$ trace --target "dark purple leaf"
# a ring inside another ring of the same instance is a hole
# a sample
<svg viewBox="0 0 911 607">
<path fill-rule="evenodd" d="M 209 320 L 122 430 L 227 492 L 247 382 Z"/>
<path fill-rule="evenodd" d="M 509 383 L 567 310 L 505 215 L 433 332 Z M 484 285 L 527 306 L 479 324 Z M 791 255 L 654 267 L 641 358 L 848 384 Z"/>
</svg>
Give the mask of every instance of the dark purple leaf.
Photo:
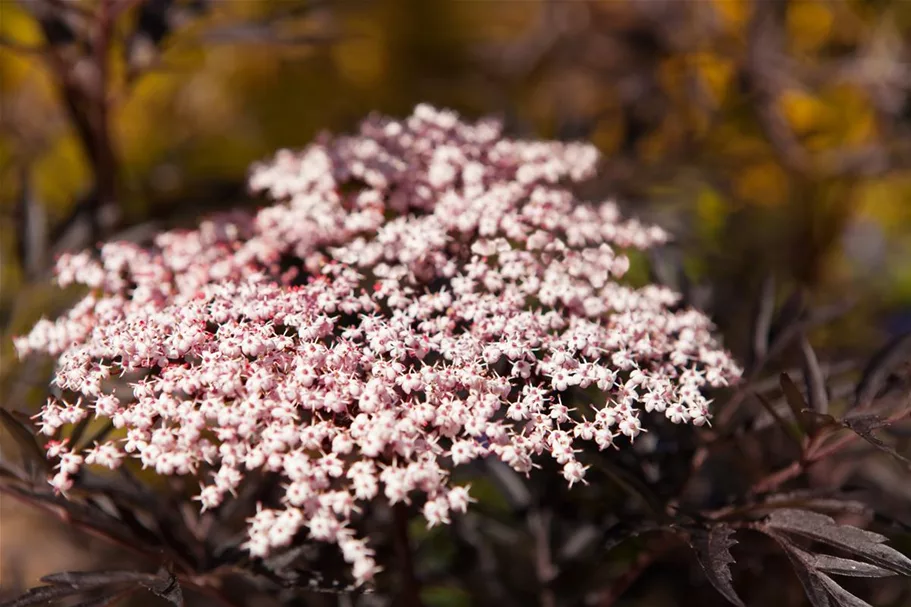
<svg viewBox="0 0 911 607">
<path fill-rule="evenodd" d="M 582 557 L 582 555 L 587 554 L 600 540 L 602 535 L 597 526 L 590 524 L 582 524 L 570 533 L 568 538 L 562 544 L 557 552 L 557 561 L 562 562 L 572 561 Z"/>
<path fill-rule="evenodd" d="M 843 588 L 839 584 L 823 573 L 818 573 L 817 576 L 829 595 L 831 602 L 840 607 L 873 607 L 868 603 L 860 599 Z"/>
<path fill-rule="evenodd" d="M 28 482 L 29 478 L 28 473 L 20 467 L 7 462 L 0 462 L 0 477 L 7 478 L 16 481 L 23 481 Z"/>
<path fill-rule="evenodd" d="M 61 510 L 67 513 L 68 521 L 73 524 L 86 528 L 109 538 L 114 541 L 144 552 L 151 552 L 151 548 L 136 540 L 132 533 L 119 520 L 96 508 L 55 495 L 36 491 L 17 486 L 7 485 L 0 485 L 1 490 L 17 495 L 22 499 L 32 503 L 42 505 L 56 511 Z"/>
<path fill-rule="evenodd" d="M 0 408 L 0 425 L 2 425 L 7 429 L 21 449 L 22 455 L 29 464 L 38 466 L 42 472 L 46 473 L 48 469 L 48 465 L 45 454 L 32 431 L 7 410 Z"/>
<path fill-rule="evenodd" d="M 856 389 L 854 407 L 860 407 L 867 406 L 872 402 L 890 374 L 900 363 L 911 358 L 911 332 L 896 337 L 873 356 L 864 371 Z"/>
<path fill-rule="evenodd" d="M 23 607 L 45 603 L 53 600 L 78 594 L 84 591 L 84 589 L 61 585 L 53 585 L 51 586 L 42 586 L 33 588 L 17 598 L 0 604 L 0 607 Z"/>
<path fill-rule="evenodd" d="M 139 538 L 150 545 L 159 546 L 163 543 L 161 539 L 152 529 L 150 529 L 139 520 L 135 509 L 127 505 L 123 505 L 115 501 L 114 506 L 117 512 L 119 519 Z"/>
<path fill-rule="evenodd" d="M 27 414 L 21 411 L 15 410 L 8 410 L 7 412 L 17 420 L 22 425 L 31 431 L 33 435 L 36 435 L 36 431 L 34 428 L 34 424 L 32 418 Z"/>
<path fill-rule="evenodd" d="M 96 598 L 86 600 L 70 606 L 71 607 L 107 607 L 137 591 L 137 588 L 129 588 L 118 592 L 106 594 Z"/>
<path fill-rule="evenodd" d="M 754 394 L 763 407 L 774 419 L 778 425 L 782 427 L 790 438 L 795 442 L 799 448 L 802 444 L 802 435 L 800 429 L 789 423 L 782 417 L 771 403 L 758 392 Z"/>
<path fill-rule="evenodd" d="M 619 523 L 611 526 L 604 531 L 603 536 L 603 543 L 601 549 L 605 552 L 609 552 L 627 540 L 633 538 L 638 537 L 643 534 L 660 530 L 665 529 L 664 526 L 651 522 L 646 521 L 639 524 Z"/>
<path fill-rule="evenodd" d="M 785 399 L 791 410 L 794 418 L 796 420 L 804 434 L 809 433 L 809 428 L 802 411 L 808 409 L 809 405 L 794 383 L 786 373 L 781 373 L 779 380 Z"/>
<path fill-rule="evenodd" d="M 178 607 L 183 607 L 184 603 L 182 592 L 178 579 L 172 572 L 162 572 L 154 581 L 144 584 L 150 591 Z"/>
<path fill-rule="evenodd" d="M 803 316 L 806 308 L 805 303 L 805 292 L 801 289 L 796 289 L 789 296 L 780 309 L 771 329 L 774 341 L 780 342 L 783 335 L 795 327 Z"/>
<path fill-rule="evenodd" d="M 823 415 L 828 413 L 828 397 L 825 384 L 825 380 L 815 353 L 811 345 L 805 335 L 801 340 L 801 348 L 803 359 L 804 377 L 809 398 L 810 409 L 815 412 Z"/>
<path fill-rule="evenodd" d="M 86 415 L 79 423 L 74 426 L 69 435 L 69 445 L 76 451 L 82 450 L 83 446 L 81 440 L 89 424 L 92 420 L 92 416 Z"/>
<path fill-rule="evenodd" d="M 732 536 L 735 531 L 732 527 L 719 523 L 708 530 L 697 530 L 691 534 L 690 544 L 696 553 L 699 562 L 712 586 L 729 601 L 739 607 L 744 607 L 744 603 L 737 595 L 733 587 L 730 567 L 735 561 L 729 549 L 737 543 Z"/>
<path fill-rule="evenodd" d="M 896 550 L 883 544 L 888 538 L 878 534 L 851 526 L 839 525 L 829 516 L 805 510 L 781 509 L 770 514 L 765 524 L 770 529 L 806 538 L 840 548 L 854 555 L 860 556 L 872 563 L 902 575 L 911 575 L 911 560 Z"/>
<path fill-rule="evenodd" d="M 866 414 L 847 417 L 843 420 L 846 427 L 858 433 L 865 433 L 869 434 L 875 430 L 883 428 L 889 425 L 889 421 L 873 414 Z"/>
<path fill-rule="evenodd" d="M 619 465 L 609 458 L 599 458 L 596 467 L 597 471 L 604 474 L 609 480 L 631 497 L 642 502 L 651 511 L 658 517 L 664 517 L 664 508 L 662 500 L 651 486 L 647 483 L 642 474 L 636 474 L 623 465 Z M 514 475 L 516 479 L 520 480 L 517 474 L 507 466 L 502 466 Z"/>
<path fill-rule="evenodd" d="M 84 440 L 84 446 L 88 446 L 93 444 L 102 442 L 114 428 L 113 421 L 108 420 L 99 430 Z"/>
<path fill-rule="evenodd" d="M 42 577 L 40 581 L 49 584 L 63 584 L 84 589 L 88 589 L 122 583 L 155 581 L 156 576 L 148 573 L 132 571 L 121 571 L 70 571 L 55 573 Z"/>
<path fill-rule="evenodd" d="M 843 419 L 843 426 L 854 432 L 870 444 L 901 462 L 907 465 L 911 466 L 911 460 L 899 454 L 896 450 L 872 434 L 874 430 L 887 426 L 888 422 L 875 415 L 865 415 Z"/>
<path fill-rule="evenodd" d="M 845 300 L 814 309 L 807 317 L 804 323 L 804 329 L 810 329 L 814 327 L 825 325 L 843 316 L 856 306 L 856 299 L 845 299 Z"/>
<path fill-rule="evenodd" d="M 871 564 L 849 559 L 827 555 L 819 554 L 813 555 L 814 563 L 814 567 L 820 571 L 828 574 L 852 577 L 862 577 L 866 578 L 875 577 L 887 577 L 894 576 L 895 572 Z"/>
<path fill-rule="evenodd" d="M 802 413 L 805 420 L 807 420 L 814 425 L 816 429 L 824 428 L 841 427 L 842 425 L 835 417 L 829 414 L 824 414 L 818 413 L 809 409 L 805 409 Z"/>
<path fill-rule="evenodd" d="M 797 508 L 824 512 L 860 514 L 872 517 L 872 510 L 866 503 L 845 497 L 815 493 L 808 491 L 796 491 L 794 492 L 778 494 L 768 497 L 762 505 L 780 508 Z"/>
<path fill-rule="evenodd" d="M 811 554 L 792 544 L 787 538 L 776 533 L 769 533 L 784 549 L 798 576 L 813 607 L 871 607 L 869 604 L 847 591 L 825 573 L 821 566 L 829 565 L 840 570 L 847 567 L 843 564 L 834 564 L 839 561 L 853 562 L 846 559 Z M 866 577 L 882 577 L 881 575 L 865 576 Z M 847 575 L 841 571 L 836 572 L 841 575 Z M 885 573 L 890 576 L 890 571 Z"/>
<path fill-rule="evenodd" d="M 752 330 L 752 345 L 754 360 L 763 360 L 768 351 L 771 328 L 775 307 L 775 284 L 774 277 L 769 274 L 763 282 L 759 295 L 756 307 L 756 315 L 754 319 Z"/>
<path fill-rule="evenodd" d="M 499 460 L 489 459 L 484 461 L 488 469 L 492 474 L 492 478 L 502 491 L 512 507 L 517 510 L 523 510 L 527 508 L 531 502 L 531 495 L 526 485 L 514 470 L 503 464 Z"/>
<path fill-rule="evenodd" d="M 775 533 L 768 533 L 768 535 L 781 545 L 793 567 L 796 574 L 804 589 L 805 593 L 813 607 L 830 607 L 829 593 L 819 579 L 816 571 L 812 569 L 807 559 L 810 555 L 792 544 L 787 538 Z"/>
</svg>

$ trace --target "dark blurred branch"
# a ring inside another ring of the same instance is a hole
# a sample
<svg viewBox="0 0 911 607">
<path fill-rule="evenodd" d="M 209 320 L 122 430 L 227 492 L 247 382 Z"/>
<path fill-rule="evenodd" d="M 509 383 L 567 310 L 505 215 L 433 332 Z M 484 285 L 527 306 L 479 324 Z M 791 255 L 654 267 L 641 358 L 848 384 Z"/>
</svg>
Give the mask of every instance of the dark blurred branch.
<svg viewBox="0 0 911 607">
<path fill-rule="evenodd" d="M 124 5 L 111 0 L 101 0 L 97 10 L 89 19 L 83 12 L 74 17 L 74 5 L 37 0 L 26 4 L 39 24 L 47 44 L 47 62 L 56 79 L 59 94 L 77 134 L 90 165 L 93 177 L 94 191 L 86 200 L 84 211 L 89 224 L 89 243 L 95 243 L 102 239 L 105 226 L 101 225 L 100 214 L 102 210 L 116 208 L 118 200 L 117 187 L 119 168 L 109 127 L 109 57 L 115 20 Z M 83 28 L 81 17 L 87 20 Z"/>
<path fill-rule="evenodd" d="M 556 607 L 557 603 L 556 596 L 550 584 L 557 574 L 557 570 L 553 560 L 550 537 L 552 516 L 549 512 L 536 508 L 528 515 L 528 524 L 534 540 L 535 552 L 535 565 L 540 591 L 540 603 L 542 607 Z"/>
<path fill-rule="evenodd" d="M 744 74 L 747 86 L 753 97 L 757 121 L 766 137 L 786 167 L 801 174 L 810 168 L 810 159 L 791 129 L 779 105 L 780 96 L 788 83 L 784 64 L 788 59 L 784 56 L 785 34 L 785 22 L 788 0 L 764 0 L 753 4 L 753 12 L 747 35 L 747 55 L 744 67 Z"/>
<path fill-rule="evenodd" d="M 90 142 L 96 149 L 93 162 L 97 187 L 97 204 L 99 209 L 117 205 L 117 180 L 119 175 L 113 140 L 110 135 L 109 112 L 109 59 L 111 38 L 118 11 L 121 7 L 116 7 L 115 0 L 101 0 L 94 41 L 94 56 L 98 72 L 98 78 L 94 93 L 94 136 Z M 93 216 L 91 236 L 94 243 L 101 239 L 101 234 L 97 212 Z"/>
<path fill-rule="evenodd" d="M 861 146 L 851 146 L 824 151 L 815 156 L 809 154 L 791 128 L 780 106 L 781 95 L 786 89 L 803 86 L 820 78 L 801 73 L 800 67 L 790 65 L 791 61 L 785 54 L 785 23 L 789 0 L 764 0 L 755 2 L 747 36 L 747 57 L 743 67 L 743 78 L 752 97 L 758 124 L 785 168 L 800 174 L 815 172 L 822 176 L 858 178 L 868 178 L 882 175 L 894 170 L 911 166 L 911 154 L 907 145 L 900 143 L 896 146 L 878 143 Z M 906 99 L 911 86 L 911 70 L 902 65 L 902 75 L 892 85 L 892 97 L 900 94 Z M 863 58 L 852 61 L 852 72 L 857 73 Z M 824 66 L 816 70 L 824 73 L 830 69 Z M 875 98 L 874 90 L 870 94 Z"/>
<path fill-rule="evenodd" d="M 4 35 L 0 34 L 0 48 L 4 48 L 19 53 L 39 55 L 44 55 L 45 51 L 42 47 L 37 47 L 21 43 L 10 38 Z"/>
<path fill-rule="evenodd" d="M 406 607 L 422 607 L 422 602 L 420 596 L 420 588 L 415 569 L 409 530 L 409 518 L 408 507 L 401 502 L 393 506 L 393 527 L 394 541 L 400 576 L 400 600 L 396 603 Z"/>
<path fill-rule="evenodd" d="M 46 209 L 36 197 L 32 184 L 31 166 L 21 166 L 19 172 L 20 194 L 18 198 L 17 210 L 18 256 L 27 276 L 33 277 L 39 274 L 45 267 L 48 250 L 47 217 Z"/>
</svg>

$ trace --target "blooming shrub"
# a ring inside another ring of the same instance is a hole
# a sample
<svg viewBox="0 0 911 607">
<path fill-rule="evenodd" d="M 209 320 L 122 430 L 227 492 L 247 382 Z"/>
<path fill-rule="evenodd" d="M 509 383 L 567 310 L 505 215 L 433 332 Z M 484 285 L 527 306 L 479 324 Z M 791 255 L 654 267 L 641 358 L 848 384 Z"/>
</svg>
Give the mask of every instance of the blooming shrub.
<svg viewBox="0 0 911 607">
<path fill-rule="evenodd" d="M 83 464 L 116 468 L 129 456 L 162 475 L 202 474 L 209 482 L 196 497 L 203 510 L 216 508 L 240 486 L 246 471 L 261 469 L 279 474 L 285 483 L 282 504 L 263 505 L 249 520 L 249 552 L 263 557 L 305 531 L 313 540 L 337 544 L 358 583 L 369 581 L 377 570 L 371 548 L 351 528 L 360 503 L 379 497 L 393 504 L 419 499 L 429 525 L 445 524 L 471 502 L 468 488 L 450 484 L 452 468 L 491 456 L 526 474 L 540 457 L 554 458 L 570 486 L 584 481 L 586 467 L 575 456 L 586 441 L 604 449 L 644 431 L 641 410 L 662 414 L 675 423 L 704 424 L 711 416 L 702 389 L 735 380 L 740 370 L 712 339 L 710 322 L 701 312 L 679 306 L 677 294 L 657 286 L 634 289 L 617 283 L 630 266 L 620 249 L 644 249 L 667 239 L 660 229 L 621 219 L 613 203 L 589 204 L 577 199 L 568 186 L 594 175 L 598 153 L 588 144 L 509 140 L 494 120 L 468 124 L 452 113 L 420 105 L 406 121 L 369 117 L 355 136 L 323 138 L 300 153 L 284 151 L 252 170 L 250 186 L 276 202 L 252 215 L 237 213 L 210 219 L 196 230 L 162 233 L 149 248 L 122 242 L 104 244 L 97 258 L 88 252 L 60 257 L 56 271 L 59 284 L 86 284 L 92 292 L 57 322 L 43 320 L 16 342 L 20 355 L 41 351 L 57 357 L 56 385 L 79 396 L 77 400 L 51 399 L 39 415 L 42 432 L 49 436 L 92 415 L 109 419 L 126 434 L 78 452 L 61 440 L 48 442 L 48 456 L 59 460 L 52 487 L 65 493 Z M 117 374 L 131 379 L 129 391 L 116 381 Z"/>
</svg>

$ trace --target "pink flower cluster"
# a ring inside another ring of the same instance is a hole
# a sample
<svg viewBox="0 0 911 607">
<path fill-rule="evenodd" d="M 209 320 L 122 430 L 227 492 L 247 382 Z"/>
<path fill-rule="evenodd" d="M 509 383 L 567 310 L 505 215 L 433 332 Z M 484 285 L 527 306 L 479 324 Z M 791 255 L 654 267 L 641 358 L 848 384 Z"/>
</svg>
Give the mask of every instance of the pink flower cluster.
<svg viewBox="0 0 911 607">
<path fill-rule="evenodd" d="M 285 151 L 251 171 L 250 186 L 276 202 L 252 215 L 237 213 L 206 221 L 195 231 L 161 233 L 151 247 L 109 242 L 96 258 L 87 253 L 62 256 L 57 267 L 58 282 L 88 284 L 92 293 L 57 322 L 43 320 L 16 342 L 21 356 L 38 350 L 57 357 L 56 385 L 81 396 L 75 404 L 52 399 L 38 416 L 45 435 L 92 415 L 110 419 L 123 436 L 76 453 L 64 442 L 49 442 L 48 454 L 59 461 L 51 485 L 65 492 L 82 464 L 117 468 L 128 456 L 163 475 L 203 474 L 208 481 L 197 497 L 203 510 L 216 508 L 240 486 L 246 471 L 263 469 L 282 475 L 285 491 L 281 504 L 260 508 L 250 519 L 248 550 L 262 557 L 305 533 L 314 540 L 337 544 L 359 584 L 370 580 L 377 570 L 372 550 L 351 528 L 361 503 L 380 496 L 391 504 L 418 500 L 429 525 L 445 524 L 472 501 L 467 489 L 449 483 L 452 468 L 492 456 L 527 474 L 541 456 L 555 459 L 569 485 L 584 482 L 586 468 L 576 457 L 586 440 L 603 449 L 643 432 L 641 410 L 660 413 L 676 423 L 704 424 L 710 415 L 703 388 L 734 381 L 740 370 L 712 339 L 710 321 L 696 310 L 679 308 L 677 294 L 658 286 L 631 289 L 616 282 L 630 267 L 620 248 L 646 248 L 667 238 L 660 229 L 621 219 L 613 203 L 589 204 L 577 199 L 567 186 L 592 176 L 598 157 L 589 144 L 509 140 L 495 121 L 466 124 L 454 113 L 420 105 L 406 121 L 371 116 L 354 136 L 321 139 L 300 153 Z"/>
</svg>

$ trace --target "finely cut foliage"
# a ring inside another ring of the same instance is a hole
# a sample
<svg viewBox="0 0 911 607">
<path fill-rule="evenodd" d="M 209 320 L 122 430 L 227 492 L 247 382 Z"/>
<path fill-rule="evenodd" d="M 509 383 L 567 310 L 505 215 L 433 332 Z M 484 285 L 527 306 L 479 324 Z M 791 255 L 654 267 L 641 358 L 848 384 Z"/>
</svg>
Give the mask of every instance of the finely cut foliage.
<svg viewBox="0 0 911 607">
<path fill-rule="evenodd" d="M 48 456 L 58 461 L 51 485 L 65 493 L 83 464 L 116 468 L 129 456 L 162 475 L 202 474 L 208 482 L 197 497 L 203 510 L 217 508 L 237 490 L 246 472 L 259 469 L 280 474 L 285 485 L 282 503 L 264 504 L 249 519 L 248 551 L 262 557 L 302 536 L 338 545 L 359 584 L 369 581 L 377 570 L 372 550 L 352 529 L 361 504 L 378 497 L 392 504 L 419 499 L 429 525 L 444 524 L 471 502 L 468 488 L 450 484 L 453 467 L 492 456 L 527 474 L 538 458 L 553 457 L 570 485 L 584 481 L 586 467 L 575 456 L 584 440 L 604 449 L 643 432 L 642 412 L 656 412 L 676 423 L 704 424 L 711 416 L 702 388 L 733 382 L 741 371 L 712 339 L 710 321 L 700 312 L 679 306 L 677 294 L 655 285 L 636 290 L 617 283 L 630 266 L 621 248 L 643 249 L 667 239 L 660 229 L 621 219 L 614 204 L 578 201 L 568 186 L 594 175 L 597 150 L 586 144 L 511 140 L 494 120 L 468 124 L 453 113 L 420 105 L 406 121 L 371 116 L 353 137 L 324 137 L 300 153 L 284 151 L 252 170 L 250 187 L 276 201 L 253 215 L 238 213 L 205 221 L 198 230 L 162 233 L 150 247 L 118 242 L 103 245 L 99 259 L 88 252 L 61 257 L 56 270 L 59 283 L 88 285 L 92 292 L 57 322 L 43 320 L 16 342 L 20 356 L 40 351 L 57 357 L 56 386 L 79 396 L 74 402 L 52 398 L 39 415 L 42 432 L 48 436 L 89 416 L 108 418 L 126 435 L 79 451 L 64 441 L 48 442 Z"/>
</svg>

